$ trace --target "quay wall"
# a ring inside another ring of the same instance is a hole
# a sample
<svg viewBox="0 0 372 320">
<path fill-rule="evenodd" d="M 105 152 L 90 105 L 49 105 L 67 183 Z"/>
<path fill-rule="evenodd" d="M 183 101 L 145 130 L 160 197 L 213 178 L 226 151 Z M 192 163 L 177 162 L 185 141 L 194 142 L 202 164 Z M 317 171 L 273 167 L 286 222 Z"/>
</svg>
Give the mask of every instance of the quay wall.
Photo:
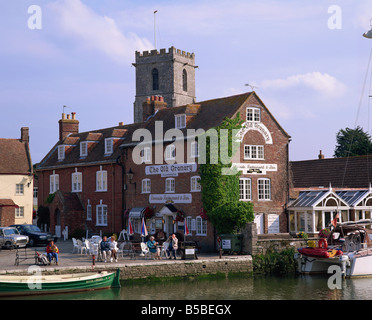
<svg viewBox="0 0 372 320">
<path fill-rule="evenodd" d="M 118 267 L 120 270 L 120 280 L 129 281 L 143 279 L 166 279 L 194 277 L 199 277 L 212 275 L 227 276 L 230 274 L 249 273 L 253 273 L 252 257 L 249 255 L 232 256 L 213 259 L 191 260 L 179 260 L 153 261 L 149 260 L 140 262 L 121 263 L 101 264 L 95 266 L 93 271 L 115 271 Z M 47 267 L 40 267 L 39 271 L 44 275 L 53 274 L 62 274 L 88 272 L 92 272 L 92 266 L 83 266 L 55 267 L 49 266 Z M 30 269 L 16 269 L 12 270 L 1 270 L 0 274 L 28 275 L 32 274 Z"/>
</svg>

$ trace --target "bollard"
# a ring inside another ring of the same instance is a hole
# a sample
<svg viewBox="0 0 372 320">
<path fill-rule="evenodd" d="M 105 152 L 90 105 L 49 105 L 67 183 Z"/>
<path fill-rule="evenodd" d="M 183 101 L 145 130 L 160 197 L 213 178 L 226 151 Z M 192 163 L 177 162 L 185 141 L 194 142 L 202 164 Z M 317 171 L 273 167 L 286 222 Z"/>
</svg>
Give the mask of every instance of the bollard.
<svg viewBox="0 0 372 320">
<path fill-rule="evenodd" d="M 95 256 L 93 253 L 92 258 L 92 269 L 94 269 L 95 263 Z"/>
</svg>

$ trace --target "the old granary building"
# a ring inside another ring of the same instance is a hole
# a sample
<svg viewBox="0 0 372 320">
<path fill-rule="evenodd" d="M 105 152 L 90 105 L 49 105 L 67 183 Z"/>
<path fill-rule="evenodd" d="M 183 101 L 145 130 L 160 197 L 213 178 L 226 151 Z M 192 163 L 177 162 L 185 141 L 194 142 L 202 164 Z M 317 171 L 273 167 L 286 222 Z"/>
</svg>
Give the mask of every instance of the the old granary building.
<svg viewBox="0 0 372 320">
<path fill-rule="evenodd" d="M 203 209 L 199 180 L 200 154 L 198 139 L 201 133 L 220 125 L 225 118 L 239 117 L 244 121 L 236 137 L 240 142 L 239 152 L 233 157 L 232 162 L 241 171 L 240 184 L 240 200 L 253 202 L 255 215 L 259 233 L 270 233 L 287 232 L 288 224 L 285 207 L 289 197 L 288 145 L 290 138 L 255 92 L 198 102 L 195 101 L 195 72 L 194 55 L 172 48 L 165 50 L 136 53 L 136 75 L 137 93 L 134 105 L 135 123 L 81 133 L 75 113 L 63 115 L 59 123 L 59 140 L 37 167 L 39 182 L 39 205 L 48 205 L 50 212 L 50 229 L 60 231 L 67 225 L 71 233 L 75 229 L 110 232 L 119 232 L 126 227 L 129 217 L 137 235 L 141 232 L 141 220 L 145 218 L 149 234 L 155 234 L 161 231 L 167 235 L 176 232 L 182 239 L 185 221 L 191 233 L 187 239 L 199 241 L 202 251 L 214 250 L 215 242 L 215 231 L 208 219 L 208 214 Z"/>
</svg>

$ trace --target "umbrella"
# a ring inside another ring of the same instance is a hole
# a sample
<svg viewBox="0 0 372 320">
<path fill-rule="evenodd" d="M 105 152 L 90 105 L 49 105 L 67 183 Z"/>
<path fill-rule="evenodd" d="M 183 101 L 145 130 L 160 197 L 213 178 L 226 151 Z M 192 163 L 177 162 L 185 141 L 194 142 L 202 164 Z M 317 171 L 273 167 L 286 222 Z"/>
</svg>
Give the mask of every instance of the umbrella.
<svg viewBox="0 0 372 320">
<path fill-rule="evenodd" d="M 134 234 L 132 223 L 131 224 L 131 220 L 129 217 L 128 222 L 128 233 L 126 233 L 130 236 Z"/>
<path fill-rule="evenodd" d="M 148 234 L 144 219 L 143 217 L 142 219 L 142 224 L 141 231 L 141 235 L 146 237 Z"/>
<path fill-rule="evenodd" d="M 184 235 L 186 236 L 190 234 L 187 224 L 187 219 L 184 219 Z"/>
</svg>

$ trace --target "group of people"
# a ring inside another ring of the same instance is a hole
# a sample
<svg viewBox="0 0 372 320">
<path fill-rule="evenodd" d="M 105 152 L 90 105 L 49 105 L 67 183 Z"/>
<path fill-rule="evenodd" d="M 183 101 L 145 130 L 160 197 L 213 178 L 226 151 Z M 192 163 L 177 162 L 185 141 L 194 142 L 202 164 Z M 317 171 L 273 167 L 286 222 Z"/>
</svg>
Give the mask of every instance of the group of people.
<svg viewBox="0 0 372 320">
<path fill-rule="evenodd" d="M 108 262 L 107 261 L 109 258 L 110 262 L 113 262 L 115 258 L 115 262 L 117 262 L 117 253 L 118 249 L 117 245 L 117 241 L 116 241 L 114 236 L 111 236 L 109 241 L 106 236 L 104 236 L 100 244 L 100 248 L 104 262 Z"/>
<path fill-rule="evenodd" d="M 175 234 L 172 234 L 165 243 L 168 243 L 166 251 L 169 260 L 170 259 L 171 259 L 173 254 L 173 258 L 176 259 L 176 252 L 178 248 L 178 240 Z M 150 238 L 147 243 L 150 252 L 155 254 L 155 259 L 161 260 L 160 259 L 160 248 L 158 247 L 159 243 L 155 241 L 155 240 L 154 236 L 150 236 Z"/>
<path fill-rule="evenodd" d="M 117 253 L 118 249 L 117 242 L 114 236 L 111 236 L 109 240 L 108 240 L 107 236 L 104 236 L 100 244 L 100 248 L 104 262 L 108 261 L 113 262 L 113 261 L 117 262 Z M 178 240 L 175 234 L 172 234 L 167 241 L 168 245 L 166 250 L 168 258 L 169 259 L 173 258 L 176 259 L 176 252 L 178 248 Z M 58 259 L 59 249 L 52 240 L 46 248 L 47 257 L 50 265 L 52 260 L 53 258 L 58 266 Z M 150 252 L 155 254 L 155 259 L 160 259 L 160 248 L 158 247 L 159 243 L 155 241 L 154 236 L 150 236 L 150 238 L 147 243 Z"/>
</svg>

